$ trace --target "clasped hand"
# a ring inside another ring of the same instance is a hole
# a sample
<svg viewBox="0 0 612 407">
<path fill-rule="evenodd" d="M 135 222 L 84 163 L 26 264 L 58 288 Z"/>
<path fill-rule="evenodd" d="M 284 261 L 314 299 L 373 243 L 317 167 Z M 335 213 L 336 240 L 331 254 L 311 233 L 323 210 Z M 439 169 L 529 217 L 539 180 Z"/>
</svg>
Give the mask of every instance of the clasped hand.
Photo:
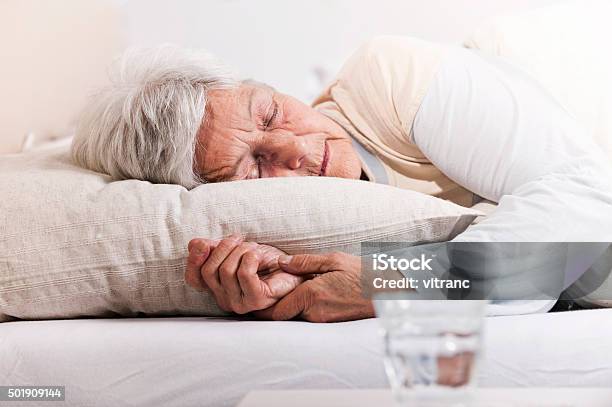
<svg viewBox="0 0 612 407">
<path fill-rule="evenodd" d="M 218 241 L 198 238 L 189 243 L 189 253 L 185 278 L 189 285 L 199 290 L 210 290 L 221 309 L 239 314 L 252 313 L 262 319 L 285 320 L 299 317 L 312 322 L 335 322 L 373 317 L 374 313 L 371 301 L 362 297 L 360 284 L 361 262 L 359 258 L 342 253 L 333 253 L 318 255 L 301 255 L 289 256 L 275 247 L 244 241 L 242 237 L 235 235 Z"/>
</svg>

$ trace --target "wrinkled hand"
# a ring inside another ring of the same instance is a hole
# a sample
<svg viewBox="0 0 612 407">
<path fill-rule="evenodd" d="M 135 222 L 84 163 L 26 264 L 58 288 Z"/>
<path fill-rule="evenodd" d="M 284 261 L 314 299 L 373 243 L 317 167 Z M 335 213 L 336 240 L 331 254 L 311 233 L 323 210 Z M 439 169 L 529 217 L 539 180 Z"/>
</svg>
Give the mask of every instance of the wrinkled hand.
<svg viewBox="0 0 612 407">
<path fill-rule="evenodd" d="M 235 235 L 219 241 L 198 238 L 190 241 L 185 280 L 191 286 L 199 290 L 210 290 L 219 306 L 222 310 L 242 314 L 270 307 L 300 284 L 304 280 L 301 276 L 288 273 L 281 270 L 278 264 L 278 258 L 285 253 L 271 246 L 258 244 L 253 242 L 244 242 L 242 237 Z"/>
<path fill-rule="evenodd" d="M 361 258 L 341 253 L 331 253 L 323 255 L 306 255 L 282 256 L 279 260 L 279 264 L 282 270 L 295 275 L 310 278 L 268 309 L 254 313 L 261 318 L 279 320 L 288 320 L 299 316 L 304 319 L 313 322 L 335 322 L 367 318 L 375 316 L 371 300 L 364 298 L 361 291 Z"/>
</svg>

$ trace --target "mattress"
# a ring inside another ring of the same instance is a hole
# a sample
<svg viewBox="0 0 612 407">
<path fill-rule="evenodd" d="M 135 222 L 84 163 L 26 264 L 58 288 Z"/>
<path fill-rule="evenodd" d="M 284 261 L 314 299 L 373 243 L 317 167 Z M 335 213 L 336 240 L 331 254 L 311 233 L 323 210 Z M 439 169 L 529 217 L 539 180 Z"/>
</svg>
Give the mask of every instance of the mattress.
<svg viewBox="0 0 612 407">
<path fill-rule="evenodd" d="M 236 319 L 189 318 L 91 319 L 0 323 L 0 385 L 65 385 L 67 406 L 233 406 L 250 391 L 257 389 L 284 389 L 379 388 L 387 386 L 382 359 L 382 340 L 376 319 L 333 324 L 314 324 L 303 322 L 270 322 Z M 480 385 L 489 387 L 524 386 L 612 386 L 612 309 L 487 318 L 485 337 L 485 355 L 479 377 Z"/>
</svg>

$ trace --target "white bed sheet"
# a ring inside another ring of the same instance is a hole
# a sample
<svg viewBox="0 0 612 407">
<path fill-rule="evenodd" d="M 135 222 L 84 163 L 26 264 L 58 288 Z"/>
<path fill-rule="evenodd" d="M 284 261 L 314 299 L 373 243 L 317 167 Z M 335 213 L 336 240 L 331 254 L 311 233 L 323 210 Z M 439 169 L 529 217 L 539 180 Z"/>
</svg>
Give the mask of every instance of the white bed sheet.
<svg viewBox="0 0 612 407">
<path fill-rule="evenodd" d="M 299 322 L 270 322 L 200 318 L 168 318 L 158 319 L 74 320 L 0 323 L 0 385 L 66 385 L 66 406 L 233 406 L 249 391 L 259 389 L 356 388 L 387 387 L 382 361 L 382 347 L 377 320 L 369 320 L 335 324 L 314 324 Z M 482 386 L 612 386 L 612 309 L 487 318 L 486 353 L 480 376 Z"/>
</svg>

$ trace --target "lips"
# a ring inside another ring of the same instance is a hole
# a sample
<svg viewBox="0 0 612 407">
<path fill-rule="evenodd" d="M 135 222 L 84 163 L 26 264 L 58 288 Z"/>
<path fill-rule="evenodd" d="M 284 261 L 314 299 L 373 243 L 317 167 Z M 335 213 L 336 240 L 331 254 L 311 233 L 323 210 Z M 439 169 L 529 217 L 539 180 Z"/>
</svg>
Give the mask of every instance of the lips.
<svg viewBox="0 0 612 407">
<path fill-rule="evenodd" d="M 329 160 L 329 148 L 327 142 L 325 142 L 324 147 L 324 152 L 320 171 L 319 176 L 325 176 L 326 174 L 328 164 Z"/>
</svg>

